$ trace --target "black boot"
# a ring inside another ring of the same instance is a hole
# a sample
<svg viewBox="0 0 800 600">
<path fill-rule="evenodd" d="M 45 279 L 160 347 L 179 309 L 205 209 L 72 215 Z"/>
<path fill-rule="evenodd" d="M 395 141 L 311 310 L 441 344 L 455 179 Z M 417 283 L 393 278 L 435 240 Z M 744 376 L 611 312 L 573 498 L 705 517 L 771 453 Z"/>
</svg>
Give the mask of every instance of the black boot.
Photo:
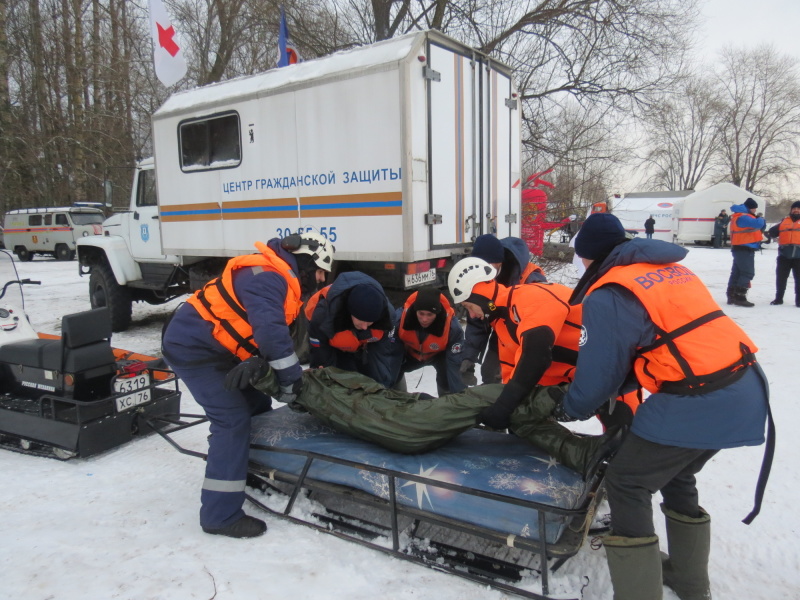
<svg viewBox="0 0 800 600">
<path fill-rule="evenodd" d="M 745 307 L 753 307 L 755 303 L 748 301 L 746 296 L 748 289 L 747 287 L 743 287 L 734 287 L 732 294 L 733 305 Z"/>
<path fill-rule="evenodd" d="M 781 298 L 777 298 L 777 297 L 772 301 L 769 303 L 772 305 L 782 305 L 783 303 L 783 299 Z"/>
<path fill-rule="evenodd" d="M 205 533 L 235 538 L 251 538 L 263 535 L 267 531 L 267 526 L 265 522 L 247 515 L 226 527 L 220 528 L 202 528 Z"/>
<path fill-rule="evenodd" d="M 726 291 L 727 304 L 729 305 L 733 305 L 734 287 L 729 285 Z"/>
</svg>

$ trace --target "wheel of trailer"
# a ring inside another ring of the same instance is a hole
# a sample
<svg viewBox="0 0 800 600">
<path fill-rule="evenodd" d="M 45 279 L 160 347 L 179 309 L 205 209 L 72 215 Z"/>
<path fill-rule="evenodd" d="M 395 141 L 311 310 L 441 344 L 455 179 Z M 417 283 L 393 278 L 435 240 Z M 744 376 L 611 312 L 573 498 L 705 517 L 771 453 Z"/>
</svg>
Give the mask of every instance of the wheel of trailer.
<svg viewBox="0 0 800 600">
<path fill-rule="evenodd" d="M 132 301 L 130 291 L 126 288 L 118 284 L 111 268 L 105 261 L 92 266 L 89 284 L 90 288 L 90 300 L 92 308 L 108 307 L 111 317 L 112 331 L 117 332 L 126 330 L 130 326 L 132 311 Z"/>
<path fill-rule="evenodd" d="M 67 261 L 72 260 L 73 256 L 72 252 L 66 244 L 57 244 L 55 247 L 54 255 L 57 260 L 62 261 Z"/>
<path fill-rule="evenodd" d="M 24 246 L 17 246 L 14 250 L 20 262 L 27 262 L 33 260 L 33 254 Z"/>
</svg>

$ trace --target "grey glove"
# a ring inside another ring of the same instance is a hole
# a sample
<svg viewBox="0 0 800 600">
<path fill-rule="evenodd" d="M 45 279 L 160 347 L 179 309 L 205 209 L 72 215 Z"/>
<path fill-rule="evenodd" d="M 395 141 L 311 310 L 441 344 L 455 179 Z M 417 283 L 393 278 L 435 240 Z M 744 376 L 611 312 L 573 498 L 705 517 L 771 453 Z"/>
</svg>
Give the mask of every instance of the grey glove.
<svg viewBox="0 0 800 600">
<path fill-rule="evenodd" d="M 256 382 L 268 372 L 270 368 L 267 362 L 261 358 L 255 356 L 241 362 L 227 373 L 225 380 L 224 388 L 229 391 L 236 389 L 242 390 Z"/>
<path fill-rule="evenodd" d="M 459 370 L 463 383 L 467 386 L 473 386 L 477 385 L 477 379 L 475 375 L 475 362 L 465 358 L 461 363 Z"/>
</svg>

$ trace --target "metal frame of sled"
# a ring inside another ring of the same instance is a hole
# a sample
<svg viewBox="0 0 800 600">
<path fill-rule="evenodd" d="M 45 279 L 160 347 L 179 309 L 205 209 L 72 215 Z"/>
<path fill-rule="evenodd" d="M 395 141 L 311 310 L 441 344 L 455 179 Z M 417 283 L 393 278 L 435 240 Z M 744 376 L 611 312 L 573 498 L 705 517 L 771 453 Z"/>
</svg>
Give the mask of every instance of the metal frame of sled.
<svg viewBox="0 0 800 600">
<path fill-rule="evenodd" d="M 249 484 L 290 496 L 284 511 L 276 511 L 249 495 L 249 500 L 271 514 L 362 545 L 401 559 L 419 564 L 524 597 L 539 600 L 549 600 L 549 573 L 554 572 L 579 551 L 590 529 L 597 505 L 603 494 L 602 477 L 596 477 L 583 503 L 576 509 L 566 509 L 458 485 L 388 468 L 375 466 L 307 451 L 252 444 L 250 448 L 303 456 L 306 460 L 299 476 L 251 462 Z M 421 483 L 452 491 L 529 508 L 537 511 L 539 541 L 505 533 L 404 505 L 397 501 L 397 479 Z M 538 555 L 542 595 L 515 586 L 512 582 L 521 580 L 522 571 L 535 570 L 498 559 L 417 537 L 418 529 L 425 523 Z M 388 501 L 349 486 L 316 480 L 307 475 L 314 461 L 322 461 L 384 475 L 389 479 L 389 496 Z M 328 509 L 326 515 L 314 514 L 320 523 L 310 522 L 290 515 L 301 490 L 305 490 L 324 506 L 318 495 L 333 495 L 361 505 L 384 511 L 389 524 L 380 524 Z M 567 519 L 567 525 L 557 543 L 546 542 L 545 526 L 548 515 Z M 400 548 L 401 533 L 407 534 L 412 542 L 407 548 Z M 401 516 L 412 520 L 411 532 L 400 526 Z M 391 541 L 391 547 L 382 546 L 373 540 L 387 536 Z M 276 483 L 288 484 L 289 491 L 281 489 Z M 427 551 L 420 546 L 433 548 L 433 552 Z M 548 559 L 555 559 L 549 566 Z"/>
</svg>

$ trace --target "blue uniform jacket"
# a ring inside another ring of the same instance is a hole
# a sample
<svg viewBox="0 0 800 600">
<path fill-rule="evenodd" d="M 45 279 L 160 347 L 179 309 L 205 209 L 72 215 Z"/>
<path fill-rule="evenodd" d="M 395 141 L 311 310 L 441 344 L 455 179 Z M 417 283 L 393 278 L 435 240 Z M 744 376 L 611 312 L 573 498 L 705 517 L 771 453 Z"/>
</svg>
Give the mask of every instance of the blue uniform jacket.
<svg viewBox="0 0 800 600">
<path fill-rule="evenodd" d="M 765 219 L 761 217 L 757 217 L 750 215 L 748 209 L 743 205 L 731 205 L 731 213 L 744 213 L 746 214 L 738 219 L 738 225 L 741 227 L 757 229 L 764 229 L 766 225 Z M 739 246 L 757 249 L 761 249 L 761 241 L 744 244 L 739 244 Z"/>
<path fill-rule="evenodd" d="M 290 363 L 295 351 L 285 316 L 284 305 L 288 289 L 287 283 L 280 274 L 270 271 L 254 273 L 251 269 L 239 269 L 234 272 L 233 280 L 236 296 L 245 309 L 260 355 L 270 362 L 288 358 Z M 201 317 L 191 304 L 186 303 L 180 307 L 171 321 L 164 336 L 163 353 L 169 364 L 180 366 L 210 365 L 222 369 L 230 369 L 239 361 L 212 336 L 213 325 Z M 275 369 L 281 385 L 289 385 L 301 377 L 303 368 L 296 362 L 283 369 Z M 272 239 L 266 244 L 296 272 L 297 266 L 293 255 L 280 247 L 279 239 Z"/>
<path fill-rule="evenodd" d="M 310 345 L 310 367 L 321 367 L 333 366 L 341 368 L 348 368 L 353 364 L 352 357 L 340 356 L 346 353 L 330 346 L 329 341 L 337 332 L 353 328 L 346 302 L 350 290 L 357 285 L 366 284 L 379 290 L 383 296 L 385 305 L 383 314 L 371 327 L 386 331 L 386 335 L 380 341 L 367 344 L 359 353 L 365 354 L 358 361 L 364 366 L 358 371 L 374 379 L 386 387 L 391 387 L 398 377 L 403 355 L 403 344 L 394 340 L 393 331 L 395 326 L 394 309 L 380 284 L 368 275 L 355 271 L 340 274 L 328 290 L 326 297 L 320 299 L 311 317 L 308 328 Z"/>
<path fill-rule="evenodd" d="M 546 278 L 537 272 L 531 273 L 524 282 L 520 281 L 521 274 L 531 260 L 531 253 L 523 239 L 515 237 L 508 237 L 499 240 L 505 251 L 505 259 L 497 278 L 498 283 L 508 286 L 513 286 L 521 283 L 546 282 Z M 483 320 L 467 318 L 465 340 L 462 360 L 466 359 L 477 362 L 480 355 L 486 346 L 492 331 L 490 325 Z"/>
<path fill-rule="evenodd" d="M 637 410 L 631 430 L 642 438 L 660 444 L 691 448 L 718 449 L 763 443 L 767 408 L 766 382 L 762 381 L 759 369 L 750 367 L 742 378 L 722 389 L 705 394 L 690 396 L 661 393 L 651 394 Z M 615 396 L 632 369 L 637 348 L 651 344 L 656 337 L 653 323 L 643 306 L 633 294 L 620 286 L 610 285 L 595 290 L 583 303 L 583 335 L 574 379 L 563 402 L 564 412 L 576 418 L 588 418 L 604 403 Z M 688 252 L 679 246 L 658 240 L 633 239 L 616 247 L 602 264 L 593 278 L 581 282 L 582 288 L 578 295 L 612 267 L 638 263 L 661 264 L 680 261 Z"/>
</svg>

